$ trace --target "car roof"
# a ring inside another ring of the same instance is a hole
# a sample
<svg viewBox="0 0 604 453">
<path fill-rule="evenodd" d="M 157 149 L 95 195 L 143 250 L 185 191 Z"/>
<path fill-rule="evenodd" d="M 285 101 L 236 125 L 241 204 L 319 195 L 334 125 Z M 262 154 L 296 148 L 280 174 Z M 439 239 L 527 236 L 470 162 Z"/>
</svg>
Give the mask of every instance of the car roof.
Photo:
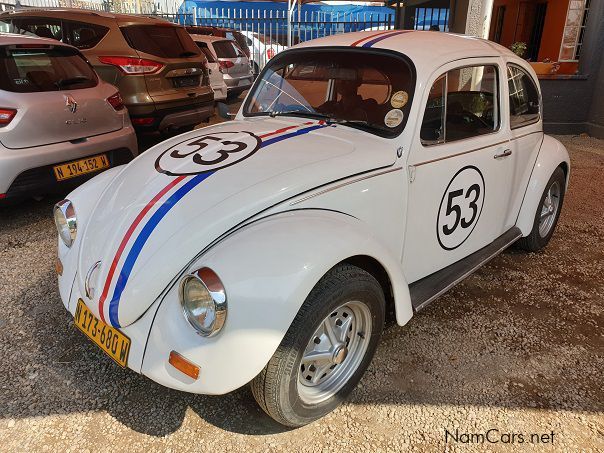
<svg viewBox="0 0 604 453">
<path fill-rule="evenodd" d="M 331 46 L 344 46 L 348 47 L 357 46 L 362 49 L 365 43 L 371 43 L 371 49 L 385 49 L 399 52 L 409 57 L 415 65 L 417 70 L 429 71 L 442 65 L 461 58 L 506 56 L 518 59 L 510 50 L 496 43 L 483 39 L 465 35 L 433 31 L 395 30 L 369 31 L 340 34 L 305 42 L 297 45 L 293 48 L 301 48 Z"/>
<path fill-rule="evenodd" d="M 9 33 L 0 33 L 0 45 L 10 45 L 29 44 L 33 44 L 37 43 L 47 45 L 59 46 L 72 47 L 59 41 L 49 38 L 44 38 L 36 36 L 29 35 L 25 35 Z"/>
<path fill-rule="evenodd" d="M 171 24 L 175 26 L 181 26 L 163 18 L 117 13 L 111 13 L 100 11 L 79 9 L 75 8 L 29 8 L 9 11 L 1 13 L 0 17 L 13 17 L 22 16 L 45 17 L 52 17 L 84 21 L 89 20 L 99 21 L 110 20 L 121 22 L 141 24 L 155 24 L 160 23 L 167 25 Z"/>
</svg>

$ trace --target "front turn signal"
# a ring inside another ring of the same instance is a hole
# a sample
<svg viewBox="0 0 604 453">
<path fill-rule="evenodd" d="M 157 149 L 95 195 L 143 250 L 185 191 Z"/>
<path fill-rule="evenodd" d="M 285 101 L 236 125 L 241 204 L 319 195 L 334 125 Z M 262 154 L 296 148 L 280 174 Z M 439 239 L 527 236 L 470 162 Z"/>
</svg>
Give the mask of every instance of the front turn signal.
<svg viewBox="0 0 604 453">
<path fill-rule="evenodd" d="M 182 355 L 175 351 L 171 351 L 169 358 L 169 363 L 175 368 L 184 374 L 190 377 L 195 380 L 199 378 L 200 367 L 186 359 Z"/>
</svg>

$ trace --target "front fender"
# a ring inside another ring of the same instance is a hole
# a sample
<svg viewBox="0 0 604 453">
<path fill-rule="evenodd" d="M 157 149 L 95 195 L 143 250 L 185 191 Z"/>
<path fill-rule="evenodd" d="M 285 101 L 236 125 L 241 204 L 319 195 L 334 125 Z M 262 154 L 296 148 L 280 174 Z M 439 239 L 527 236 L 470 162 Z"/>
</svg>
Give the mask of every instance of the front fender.
<svg viewBox="0 0 604 453">
<path fill-rule="evenodd" d="M 352 256 L 367 255 L 379 261 L 389 275 L 395 299 L 397 320 L 402 325 L 413 316 L 408 287 L 404 279 L 399 260 L 388 252 L 371 233 L 363 222 L 345 214 L 321 210 L 297 210 L 273 215 L 243 227 L 220 242 L 199 258 L 189 269 L 191 271 L 205 266 L 213 269 L 223 282 L 227 294 L 228 310 L 226 323 L 221 332 L 212 338 L 200 337 L 188 324 L 183 315 L 178 298 L 177 284 L 170 289 L 159 308 L 150 333 L 141 373 L 166 386 L 196 393 L 221 394 L 231 391 L 247 383 L 261 371 L 277 348 L 302 304 L 319 279 L 333 266 Z M 175 350 L 201 367 L 200 378 L 195 382 L 168 365 L 170 350 Z"/>
<path fill-rule="evenodd" d="M 570 159 L 567 151 L 563 144 L 552 137 L 545 135 L 534 167 L 527 187 L 516 225 L 521 231 L 523 236 L 529 236 L 533 227 L 534 221 L 541 197 L 551 176 L 555 169 L 561 165 L 565 166 L 566 180 L 566 185 L 565 190 L 567 190 L 570 176 Z"/>
</svg>

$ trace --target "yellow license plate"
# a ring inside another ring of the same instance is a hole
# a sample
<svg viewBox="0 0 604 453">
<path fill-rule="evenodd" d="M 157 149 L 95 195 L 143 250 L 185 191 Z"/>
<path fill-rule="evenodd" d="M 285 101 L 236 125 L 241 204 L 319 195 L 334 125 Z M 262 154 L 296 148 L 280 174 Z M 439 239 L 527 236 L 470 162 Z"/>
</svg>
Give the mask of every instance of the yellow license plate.
<svg viewBox="0 0 604 453">
<path fill-rule="evenodd" d="M 110 326 L 99 319 L 88 309 L 82 299 L 79 299 L 74 318 L 75 325 L 90 339 L 122 367 L 126 366 L 130 348 L 130 339 L 118 330 Z"/>
<path fill-rule="evenodd" d="M 103 154 L 55 166 L 54 171 L 57 181 L 61 181 L 88 173 L 94 172 L 109 168 L 110 164 L 106 155 Z"/>
</svg>

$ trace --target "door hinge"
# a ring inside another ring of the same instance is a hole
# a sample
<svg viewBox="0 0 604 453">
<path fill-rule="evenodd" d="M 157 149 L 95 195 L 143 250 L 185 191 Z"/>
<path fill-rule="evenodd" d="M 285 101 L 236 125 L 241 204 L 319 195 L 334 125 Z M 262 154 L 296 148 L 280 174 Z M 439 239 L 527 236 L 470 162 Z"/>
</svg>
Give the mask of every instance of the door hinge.
<svg viewBox="0 0 604 453">
<path fill-rule="evenodd" d="M 416 167 L 412 165 L 409 165 L 408 168 L 408 172 L 409 182 L 412 183 L 415 179 L 416 171 Z"/>
</svg>

